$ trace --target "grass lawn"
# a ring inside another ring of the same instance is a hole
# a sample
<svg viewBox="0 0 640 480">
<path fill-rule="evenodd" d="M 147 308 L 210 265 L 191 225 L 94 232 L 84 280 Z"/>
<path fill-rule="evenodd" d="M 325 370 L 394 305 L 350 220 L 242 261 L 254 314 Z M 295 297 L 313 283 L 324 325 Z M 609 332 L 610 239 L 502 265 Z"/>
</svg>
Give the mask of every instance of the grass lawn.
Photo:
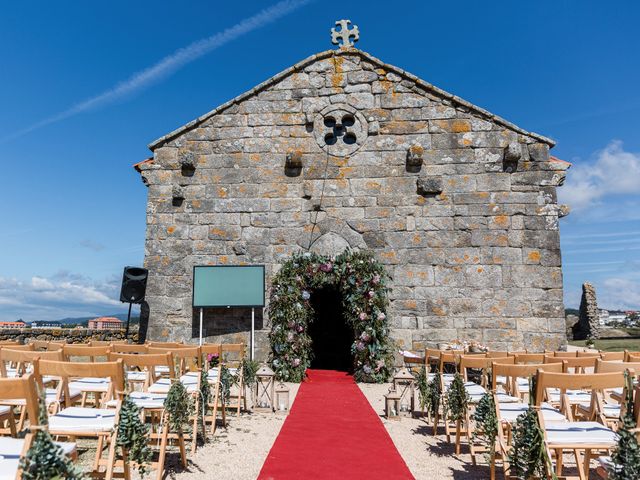
<svg viewBox="0 0 640 480">
<path fill-rule="evenodd" d="M 595 348 L 604 351 L 621 351 L 625 350 L 634 351 L 640 351 L 640 338 L 636 338 L 632 339 L 607 339 L 595 340 Z M 568 343 L 575 346 L 584 347 L 586 342 L 583 340 L 578 341 L 569 341 Z"/>
</svg>

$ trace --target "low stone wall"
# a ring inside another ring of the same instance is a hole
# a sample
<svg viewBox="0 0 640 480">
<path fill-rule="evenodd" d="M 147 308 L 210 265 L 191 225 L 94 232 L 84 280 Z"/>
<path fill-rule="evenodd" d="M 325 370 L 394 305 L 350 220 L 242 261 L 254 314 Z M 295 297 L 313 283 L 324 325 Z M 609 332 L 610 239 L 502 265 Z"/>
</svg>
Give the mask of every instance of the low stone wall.
<svg viewBox="0 0 640 480">
<path fill-rule="evenodd" d="M 0 341 L 17 340 L 22 343 L 26 343 L 31 340 L 60 341 L 64 340 L 68 343 L 86 343 L 92 340 L 101 341 L 116 341 L 125 339 L 125 331 L 107 330 L 103 331 L 84 329 L 66 329 L 4 329 L 0 330 Z M 138 329 L 131 328 L 129 334 L 129 339 L 134 343 L 138 341 Z"/>
</svg>

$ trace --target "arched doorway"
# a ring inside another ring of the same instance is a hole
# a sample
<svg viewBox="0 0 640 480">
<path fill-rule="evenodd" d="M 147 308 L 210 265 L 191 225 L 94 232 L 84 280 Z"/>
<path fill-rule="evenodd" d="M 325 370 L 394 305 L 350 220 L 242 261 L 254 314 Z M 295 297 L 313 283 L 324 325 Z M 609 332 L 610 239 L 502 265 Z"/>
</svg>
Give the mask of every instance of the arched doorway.
<svg viewBox="0 0 640 480">
<path fill-rule="evenodd" d="M 271 349 L 270 364 L 279 380 L 299 382 L 305 378 L 307 368 L 311 366 L 351 370 L 356 381 L 383 382 L 388 379 L 393 361 L 393 343 L 389 336 L 390 327 L 386 313 L 389 302 L 387 294 L 389 277 L 383 265 L 375 259 L 372 252 L 347 250 L 334 258 L 313 252 L 296 253 L 283 263 L 272 279 L 268 311 L 271 327 L 269 338 Z"/>
<path fill-rule="evenodd" d="M 309 326 L 309 334 L 311 338 L 313 355 L 311 362 L 311 368 L 347 371 L 353 371 L 353 358 L 351 350 L 354 340 L 353 328 L 347 324 L 343 309 L 341 294 L 335 285 L 330 285 L 316 290 L 311 293 L 310 301 L 313 312 L 313 318 Z"/>
</svg>

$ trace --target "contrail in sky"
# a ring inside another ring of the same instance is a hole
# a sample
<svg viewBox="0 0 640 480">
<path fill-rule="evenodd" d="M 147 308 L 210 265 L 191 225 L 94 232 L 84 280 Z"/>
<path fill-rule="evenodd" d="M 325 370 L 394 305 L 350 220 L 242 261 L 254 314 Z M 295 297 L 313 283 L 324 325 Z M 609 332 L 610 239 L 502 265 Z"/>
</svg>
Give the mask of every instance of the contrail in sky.
<svg viewBox="0 0 640 480">
<path fill-rule="evenodd" d="M 178 49 L 155 64 L 134 74 L 130 77 L 111 88 L 95 96 L 76 104 L 65 110 L 42 120 L 1 139 L 0 143 L 19 137 L 46 126 L 111 103 L 119 99 L 139 91 L 172 74 L 184 66 L 212 51 L 246 34 L 273 22 L 310 3 L 315 0 L 283 0 L 272 6 L 263 10 L 251 17 L 247 18 L 228 28 L 211 36 L 192 43 L 186 47 Z"/>
</svg>

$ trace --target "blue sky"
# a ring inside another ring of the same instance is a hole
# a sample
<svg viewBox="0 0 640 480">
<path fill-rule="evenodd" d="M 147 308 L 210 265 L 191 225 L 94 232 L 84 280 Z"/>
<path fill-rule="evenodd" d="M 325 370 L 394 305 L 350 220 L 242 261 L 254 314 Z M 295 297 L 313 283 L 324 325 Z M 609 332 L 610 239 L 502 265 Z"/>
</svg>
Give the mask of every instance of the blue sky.
<svg viewBox="0 0 640 480">
<path fill-rule="evenodd" d="M 53 318 L 127 311 L 117 300 L 122 266 L 142 264 L 146 191 L 131 165 L 150 155 L 145 145 L 313 53 L 331 48 L 329 30 L 336 19 L 349 18 L 361 28 L 359 48 L 531 130 L 558 140 L 552 154 L 574 164 L 559 199 L 574 206 L 572 214 L 561 221 L 566 306 L 578 306 L 581 282 L 591 280 L 596 286 L 602 307 L 640 308 L 640 145 L 638 116 L 640 112 L 640 41 L 637 32 L 640 4 L 620 1 L 615 8 L 601 1 L 565 1 L 511 2 L 439 2 L 409 1 L 398 4 L 368 0 L 336 2 L 311 1 L 177 2 L 161 1 L 112 2 L 12 2 L 4 6 L 0 22 L 0 44 L 4 46 L 0 79 L 0 187 L 4 201 L 0 202 L 0 320 Z"/>
</svg>

